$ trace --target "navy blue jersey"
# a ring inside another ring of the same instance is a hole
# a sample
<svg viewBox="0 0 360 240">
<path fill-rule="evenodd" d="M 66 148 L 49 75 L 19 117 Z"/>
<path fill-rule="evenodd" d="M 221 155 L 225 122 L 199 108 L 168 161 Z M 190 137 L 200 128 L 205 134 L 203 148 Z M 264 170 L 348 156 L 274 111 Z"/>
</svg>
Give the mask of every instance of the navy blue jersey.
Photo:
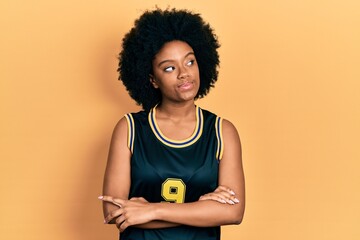
<svg viewBox="0 0 360 240">
<path fill-rule="evenodd" d="M 197 201 L 201 195 L 214 191 L 218 185 L 218 165 L 222 155 L 223 148 L 221 132 L 221 119 L 209 111 L 203 110 L 197 106 L 196 109 L 196 117 L 197 121 L 195 129 L 192 135 L 188 139 L 182 140 L 172 140 L 163 135 L 158 126 L 155 118 L 156 108 L 152 109 L 148 112 L 143 111 L 136 113 L 125 115 L 128 123 L 128 146 L 132 153 L 131 162 L 131 185 L 129 194 L 129 198 L 134 197 L 143 197 L 150 202 L 169 202 L 173 204 L 178 204 Z M 141 229 L 134 227 L 127 228 L 121 235 L 121 240 L 127 240 L 134 239 L 139 240 L 182 239 L 211 240 L 220 239 L 220 227 L 195 227 L 183 225 L 178 227 L 155 229 Z"/>
</svg>

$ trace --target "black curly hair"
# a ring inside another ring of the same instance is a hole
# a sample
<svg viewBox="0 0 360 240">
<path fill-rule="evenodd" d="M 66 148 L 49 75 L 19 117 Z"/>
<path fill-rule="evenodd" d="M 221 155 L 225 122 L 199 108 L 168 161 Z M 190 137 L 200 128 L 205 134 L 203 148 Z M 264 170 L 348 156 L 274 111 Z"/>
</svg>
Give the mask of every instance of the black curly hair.
<svg viewBox="0 0 360 240">
<path fill-rule="evenodd" d="M 156 9 L 156 10 L 144 12 L 135 22 L 134 27 L 123 37 L 122 50 L 119 56 L 119 65 L 118 72 L 120 73 L 119 80 L 121 80 L 132 98 L 147 111 L 157 104 L 161 102 L 161 92 L 157 89 L 153 88 L 149 80 L 149 75 L 152 74 L 152 61 L 165 43 L 175 40 L 184 41 L 192 47 L 199 66 L 200 82 L 200 86 L 196 98 L 201 98 L 206 95 L 217 80 L 218 75 L 219 57 L 217 50 L 220 46 L 216 36 L 209 24 L 204 22 L 200 15 L 186 10 L 167 9 L 167 10 Z"/>
</svg>

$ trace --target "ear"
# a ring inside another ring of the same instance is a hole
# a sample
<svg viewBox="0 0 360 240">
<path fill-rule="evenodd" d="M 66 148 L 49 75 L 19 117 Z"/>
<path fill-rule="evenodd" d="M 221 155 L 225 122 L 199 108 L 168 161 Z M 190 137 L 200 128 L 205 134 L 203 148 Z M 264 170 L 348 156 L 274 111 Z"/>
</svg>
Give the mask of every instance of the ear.
<svg viewBox="0 0 360 240">
<path fill-rule="evenodd" d="M 155 89 L 159 88 L 159 87 L 154 76 L 151 74 L 149 74 L 149 78 L 150 82 Z"/>
</svg>

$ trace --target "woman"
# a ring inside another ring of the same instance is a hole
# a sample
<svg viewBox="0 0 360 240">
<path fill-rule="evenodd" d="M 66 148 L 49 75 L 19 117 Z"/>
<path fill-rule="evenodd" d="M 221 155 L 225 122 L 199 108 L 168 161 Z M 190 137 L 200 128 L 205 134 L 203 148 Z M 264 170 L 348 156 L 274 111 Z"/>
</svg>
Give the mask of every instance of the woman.
<svg viewBox="0 0 360 240">
<path fill-rule="evenodd" d="M 142 105 L 144 111 L 125 115 L 117 124 L 113 133 L 105 176 L 103 194 L 99 198 L 103 200 L 105 223 L 114 223 L 120 229 L 120 239 L 220 239 L 220 226 L 228 224 L 241 224 L 245 205 L 244 178 L 242 166 L 240 140 L 236 129 L 230 122 L 196 106 L 194 102 L 197 98 L 205 96 L 217 80 L 219 59 L 217 51 L 219 44 L 215 35 L 209 25 L 205 23 L 199 15 L 183 10 L 157 10 L 143 13 L 129 33 L 124 37 L 119 66 L 120 77 L 132 98 Z"/>
</svg>

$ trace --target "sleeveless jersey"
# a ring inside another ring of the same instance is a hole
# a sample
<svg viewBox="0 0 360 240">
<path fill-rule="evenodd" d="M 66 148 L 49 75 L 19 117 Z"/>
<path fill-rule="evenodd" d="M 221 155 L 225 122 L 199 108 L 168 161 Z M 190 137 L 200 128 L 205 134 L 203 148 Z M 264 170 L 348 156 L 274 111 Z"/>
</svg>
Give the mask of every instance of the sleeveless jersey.
<svg viewBox="0 0 360 240">
<path fill-rule="evenodd" d="M 129 194 L 129 198 L 134 197 L 143 197 L 150 202 L 170 202 L 170 204 L 178 204 L 197 201 L 201 195 L 214 191 L 218 185 L 218 165 L 222 156 L 223 148 L 223 144 L 221 130 L 221 118 L 208 111 L 202 109 L 196 105 L 196 117 L 197 121 L 195 129 L 192 135 L 187 139 L 179 141 L 169 139 L 162 133 L 157 124 L 155 116 L 156 112 L 156 107 L 147 112 L 143 111 L 136 113 L 125 115 L 128 125 L 128 146 L 132 153 L 131 162 L 131 185 Z M 127 228 L 121 235 L 121 240 L 159 240 L 168 239 L 175 240 L 180 239 L 195 240 L 214 240 L 220 239 L 220 227 L 197 227 L 182 225 L 177 227 L 153 229 L 142 229 L 134 227 Z"/>
</svg>

